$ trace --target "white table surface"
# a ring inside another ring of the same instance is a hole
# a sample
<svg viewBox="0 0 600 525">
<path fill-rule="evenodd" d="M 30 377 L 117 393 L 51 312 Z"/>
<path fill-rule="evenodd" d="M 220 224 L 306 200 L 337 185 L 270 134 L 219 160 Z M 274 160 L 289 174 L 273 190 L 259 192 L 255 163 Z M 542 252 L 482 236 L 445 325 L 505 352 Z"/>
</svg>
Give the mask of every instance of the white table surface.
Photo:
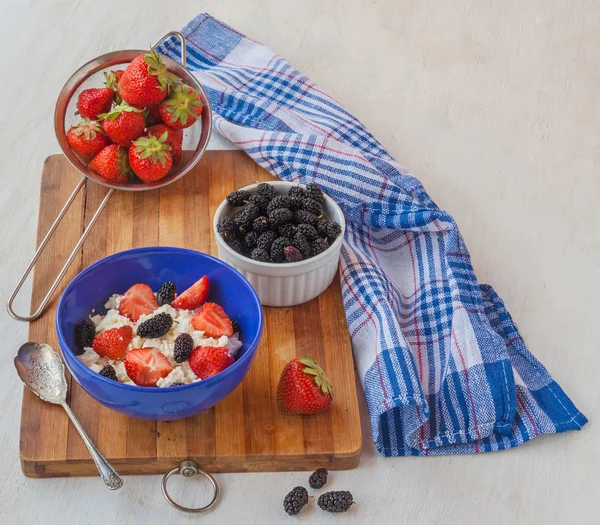
<svg viewBox="0 0 600 525">
<path fill-rule="evenodd" d="M 358 504 L 344 518 L 326 515 L 315 506 L 302 514 L 302 522 L 386 523 L 599 523 L 600 442 L 596 420 L 600 413 L 600 327 L 598 305 L 600 288 L 600 6 L 597 1 L 525 0 L 457 0 L 436 3 L 423 1 L 280 0 L 132 1 L 3 0 L 0 4 L 0 24 L 3 40 L 0 178 L 0 296 L 4 302 L 34 249 L 41 168 L 44 157 L 59 151 L 52 125 L 55 98 L 69 74 L 92 57 L 115 49 L 145 47 L 169 30 L 180 28 L 202 8 L 277 51 L 360 118 L 399 161 L 410 168 L 424 183 L 437 203 L 455 216 L 466 240 L 480 281 L 492 284 L 505 300 L 531 349 L 591 421 L 581 432 L 539 438 L 514 450 L 478 456 L 384 459 L 373 449 L 366 417 L 362 417 L 365 442 L 360 466 L 356 470 L 332 473 L 329 489 L 351 489 Z M 158 476 L 126 477 L 124 489 L 110 494 L 96 478 L 34 480 L 22 476 L 17 453 L 21 387 L 9 359 L 26 339 L 27 326 L 9 319 L 2 308 L 0 319 L 4 358 L 0 373 L 0 522 L 4 524 L 115 523 L 278 523 L 288 521 L 280 505 L 287 490 L 307 480 L 307 473 L 219 474 L 224 493 L 219 507 L 209 515 L 183 515 L 168 506 L 160 494 Z M 190 482 L 198 498 L 180 488 L 190 503 L 201 502 L 203 484 Z"/>
</svg>

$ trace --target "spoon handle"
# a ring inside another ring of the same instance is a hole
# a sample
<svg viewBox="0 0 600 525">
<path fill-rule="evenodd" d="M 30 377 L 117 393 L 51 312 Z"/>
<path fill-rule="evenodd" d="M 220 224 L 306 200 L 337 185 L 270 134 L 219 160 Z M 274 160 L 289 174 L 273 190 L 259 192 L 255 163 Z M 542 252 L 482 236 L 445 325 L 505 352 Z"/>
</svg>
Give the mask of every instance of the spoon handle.
<svg viewBox="0 0 600 525">
<path fill-rule="evenodd" d="M 75 427 L 78 431 L 89 451 L 106 486 L 111 490 L 116 490 L 122 487 L 123 481 L 121 478 L 96 447 L 87 434 L 66 402 L 61 403 Z"/>
</svg>

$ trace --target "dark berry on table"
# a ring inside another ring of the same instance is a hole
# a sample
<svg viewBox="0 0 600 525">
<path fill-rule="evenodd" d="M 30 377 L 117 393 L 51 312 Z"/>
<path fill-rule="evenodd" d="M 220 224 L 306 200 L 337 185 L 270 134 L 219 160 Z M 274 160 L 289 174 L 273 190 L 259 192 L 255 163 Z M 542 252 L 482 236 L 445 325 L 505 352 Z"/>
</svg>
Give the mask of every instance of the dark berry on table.
<svg viewBox="0 0 600 525">
<path fill-rule="evenodd" d="M 267 183 L 261 183 L 257 186 L 256 193 L 265 197 L 270 200 L 280 195 L 279 191 L 273 186 Z"/>
<path fill-rule="evenodd" d="M 328 220 L 324 220 L 317 223 L 317 230 L 320 236 L 333 240 L 341 233 L 341 226 L 334 221 Z"/>
<path fill-rule="evenodd" d="M 257 248 L 258 248 L 267 252 L 270 252 L 271 246 L 278 236 L 276 232 L 271 230 L 266 232 L 265 232 L 260 235 L 257 241 Z"/>
<path fill-rule="evenodd" d="M 313 254 L 314 255 L 320 254 L 329 248 L 329 245 L 326 239 L 319 237 L 317 237 L 314 241 L 313 239 L 311 246 Z"/>
<path fill-rule="evenodd" d="M 186 384 L 182 382 L 175 382 L 168 386 L 171 387 L 183 386 Z"/>
<path fill-rule="evenodd" d="M 303 197 L 305 192 L 304 193 L 304 189 L 300 186 L 293 186 L 289 189 L 288 194 L 288 196 L 293 197 Z"/>
<path fill-rule="evenodd" d="M 98 373 L 101 375 L 109 379 L 111 379 L 115 381 L 118 381 L 117 375 L 115 370 L 113 366 L 106 364 Z"/>
<path fill-rule="evenodd" d="M 291 222 L 293 219 L 293 215 L 292 211 L 286 208 L 279 208 L 269 212 L 268 217 L 272 225 L 276 226 L 285 224 Z"/>
<path fill-rule="evenodd" d="M 328 473 L 327 469 L 323 468 L 319 468 L 312 473 L 309 478 L 309 486 L 314 489 L 320 489 L 325 485 L 327 481 Z"/>
<path fill-rule="evenodd" d="M 171 281 L 167 281 L 161 285 L 157 293 L 157 300 L 159 305 L 162 306 L 170 303 L 175 299 L 176 293 L 176 285 Z"/>
<path fill-rule="evenodd" d="M 322 214 L 322 207 L 321 203 L 306 197 L 301 200 L 302 209 L 310 212 L 318 216 Z"/>
<path fill-rule="evenodd" d="M 246 248 L 251 249 L 255 247 L 256 247 L 257 242 L 258 238 L 258 233 L 255 231 L 250 231 L 245 235 L 244 239 L 244 243 L 246 247 Z"/>
<path fill-rule="evenodd" d="M 264 249 L 260 248 L 255 248 L 252 252 L 250 257 L 254 260 L 262 262 L 271 262 L 270 256 L 268 252 Z"/>
<path fill-rule="evenodd" d="M 237 234 L 237 228 L 235 223 L 231 217 L 226 217 L 221 219 L 220 219 L 217 225 L 217 231 L 223 236 L 227 232 L 233 235 Z"/>
<path fill-rule="evenodd" d="M 296 229 L 296 233 L 304 235 L 312 242 L 319 237 L 317 230 L 313 226 L 309 224 L 299 224 Z"/>
<path fill-rule="evenodd" d="M 241 336 L 241 327 L 238 322 L 234 319 L 230 318 L 230 320 L 232 324 L 233 333 L 236 334 L 237 332 L 238 336 Z"/>
<path fill-rule="evenodd" d="M 330 491 L 319 496 L 317 503 L 320 508 L 325 511 L 334 513 L 347 512 L 354 503 L 352 494 L 348 491 Z"/>
<path fill-rule="evenodd" d="M 254 220 L 252 226 L 254 231 L 258 233 L 263 233 L 267 231 L 271 228 L 271 224 L 266 216 L 260 216 L 255 219 Z"/>
<path fill-rule="evenodd" d="M 294 219 L 297 224 L 305 224 L 316 225 L 319 220 L 318 216 L 308 211 L 304 210 L 298 210 L 294 212 Z"/>
<path fill-rule="evenodd" d="M 238 190 L 233 192 L 226 196 L 226 200 L 230 205 L 238 207 L 244 206 L 245 203 L 250 199 L 251 195 L 248 191 L 244 190 Z"/>
<path fill-rule="evenodd" d="M 148 338 L 152 339 L 160 337 L 166 334 L 170 329 L 173 323 L 171 315 L 163 312 L 158 314 L 153 317 L 142 322 L 137 328 L 136 334 L 140 337 Z"/>
<path fill-rule="evenodd" d="M 292 245 L 298 249 L 299 249 L 304 259 L 311 257 L 312 253 L 312 249 L 307 237 L 301 233 L 299 234 L 295 234 L 292 239 Z"/>
<path fill-rule="evenodd" d="M 336 513 L 342 512 L 346 512 L 354 503 L 352 494 L 348 491 L 331 491 L 323 494 L 319 497 L 317 502 L 319 507 L 324 511 Z"/>
<path fill-rule="evenodd" d="M 91 347 L 96 334 L 95 331 L 95 324 L 91 319 L 87 318 L 78 325 L 77 324 L 76 333 L 77 346 L 75 350 L 75 355 L 80 355 L 84 353 L 84 348 Z"/>
<path fill-rule="evenodd" d="M 181 363 L 187 360 L 194 347 L 194 343 L 193 339 L 191 335 L 187 333 L 182 333 L 177 336 L 174 345 L 174 352 L 173 357 L 176 363 Z"/>
<path fill-rule="evenodd" d="M 297 515 L 308 502 L 309 499 L 308 492 L 304 487 L 297 486 L 285 496 L 283 503 L 283 507 L 285 511 L 288 515 Z"/>
<path fill-rule="evenodd" d="M 290 239 L 295 235 L 296 227 L 293 223 L 285 223 L 287 224 L 280 225 L 277 229 L 279 233 L 279 236 L 290 238 Z"/>
<path fill-rule="evenodd" d="M 234 239 L 229 239 L 227 240 L 227 244 L 235 251 L 239 253 L 243 253 L 244 249 L 244 246 L 240 240 L 236 238 L 232 238 Z"/>
<path fill-rule="evenodd" d="M 315 183 L 309 183 L 306 187 L 306 196 L 311 199 L 319 203 L 323 202 L 323 193 L 320 187 Z"/>
<path fill-rule="evenodd" d="M 302 252 L 297 248 L 293 246 L 286 246 L 284 249 L 284 255 L 287 262 L 298 262 L 302 260 L 303 258 Z"/>
<path fill-rule="evenodd" d="M 270 254 L 271 258 L 274 262 L 280 262 L 284 260 L 284 248 L 291 245 L 290 239 L 284 237 L 280 237 L 275 240 L 271 246 Z"/>
<path fill-rule="evenodd" d="M 255 205 L 260 209 L 261 213 L 266 213 L 269 202 L 269 199 L 261 195 L 255 194 L 250 197 L 249 202 L 250 203 Z"/>
<path fill-rule="evenodd" d="M 289 208 L 291 201 L 290 197 L 281 195 L 279 195 L 271 200 L 267 208 L 267 211 L 270 212 L 280 208 Z"/>
</svg>

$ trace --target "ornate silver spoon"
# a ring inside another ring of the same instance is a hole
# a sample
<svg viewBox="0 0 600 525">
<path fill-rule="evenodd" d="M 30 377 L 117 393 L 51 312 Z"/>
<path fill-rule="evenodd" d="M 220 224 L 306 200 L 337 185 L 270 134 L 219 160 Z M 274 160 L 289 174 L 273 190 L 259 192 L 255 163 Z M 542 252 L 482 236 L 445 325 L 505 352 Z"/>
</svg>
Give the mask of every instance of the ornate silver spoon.
<svg viewBox="0 0 600 525">
<path fill-rule="evenodd" d="M 116 490 L 122 487 L 123 483 L 121 478 L 95 446 L 86 433 L 66 402 L 67 386 L 64 370 L 64 366 L 60 357 L 49 345 L 29 342 L 22 345 L 14 359 L 14 363 L 18 374 L 25 385 L 43 400 L 50 403 L 61 405 L 65 410 L 84 441 L 93 459 L 104 482 L 109 489 Z"/>
</svg>

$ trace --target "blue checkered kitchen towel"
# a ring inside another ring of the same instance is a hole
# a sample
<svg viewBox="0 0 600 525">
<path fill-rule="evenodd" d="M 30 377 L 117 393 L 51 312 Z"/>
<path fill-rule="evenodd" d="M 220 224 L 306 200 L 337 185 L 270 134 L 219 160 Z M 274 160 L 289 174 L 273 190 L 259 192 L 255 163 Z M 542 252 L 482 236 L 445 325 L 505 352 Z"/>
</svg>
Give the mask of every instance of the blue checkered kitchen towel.
<svg viewBox="0 0 600 525">
<path fill-rule="evenodd" d="M 526 347 L 501 299 L 490 286 L 477 284 L 467 248 L 451 215 L 438 208 L 419 181 L 398 164 L 356 118 L 283 59 L 265 47 L 208 15 L 199 15 L 182 30 L 187 40 L 188 65 L 206 89 L 213 108 L 215 129 L 247 152 L 260 165 L 281 179 L 306 183 L 315 181 L 342 206 L 348 223 L 341 255 L 341 284 L 348 326 L 370 413 L 373 439 L 379 451 L 386 456 L 488 452 L 517 446 L 537 436 L 580 428 L 588 421 Z M 161 45 L 161 52 L 177 60 L 181 45 L 174 38 Z"/>
</svg>

